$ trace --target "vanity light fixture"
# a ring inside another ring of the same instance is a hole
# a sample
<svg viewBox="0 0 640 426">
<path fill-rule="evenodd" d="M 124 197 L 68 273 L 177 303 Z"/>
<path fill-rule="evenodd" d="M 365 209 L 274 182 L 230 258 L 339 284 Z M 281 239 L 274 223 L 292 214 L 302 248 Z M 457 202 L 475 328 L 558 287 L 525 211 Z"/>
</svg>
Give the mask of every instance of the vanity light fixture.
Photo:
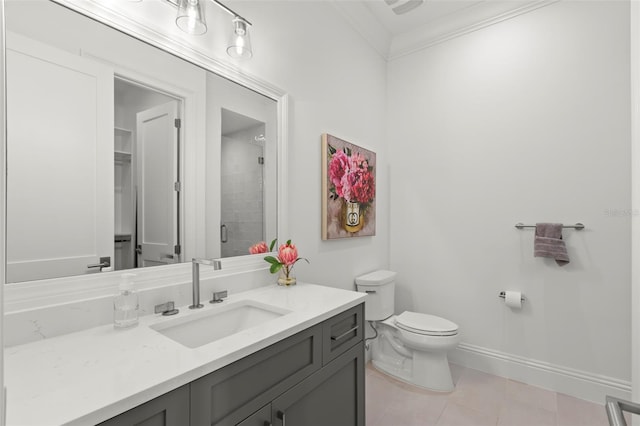
<svg viewBox="0 0 640 426">
<path fill-rule="evenodd" d="M 207 32 L 207 28 L 204 13 L 204 9 L 199 0 L 178 0 L 177 5 L 178 9 L 176 20 L 176 25 L 183 31 L 192 35 L 201 35 Z"/>
<path fill-rule="evenodd" d="M 183 31 L 192 35 L 201 35 L 207 32 L 207 28 L 205 17 L 205 0 L 165 0 L 178 8 L 176 20 L 176 25 Z M 233 16 L 232 23 L 232 33 L 228 44 L 227 53 L 232 57 L 238 59 L 247 59 L 252 57 L 252 50 L 249 32 L 249 28 L 252 24 L 246 19 L 235 12 L 217 0 L 207 0 L 215 4 L 226 12 Z"/>
<path fill-rule="evenodd" d="M 232 21 L 233 25 L 233 32 L 232 32 L 227 50 L 228 55 L 237 59 L 248 59 L 252 57 L 252 51 L 250 37 L 248 30 L 248 25 L 250 25 L 245 19 L 236 15 Z"/>
</svg>

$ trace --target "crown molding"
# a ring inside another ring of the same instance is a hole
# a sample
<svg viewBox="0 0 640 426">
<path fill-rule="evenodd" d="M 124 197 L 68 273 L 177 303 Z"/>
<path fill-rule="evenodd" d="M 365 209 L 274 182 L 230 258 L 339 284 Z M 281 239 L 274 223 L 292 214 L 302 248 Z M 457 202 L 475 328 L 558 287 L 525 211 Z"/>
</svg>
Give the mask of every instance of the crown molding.
<svg viewBox="0 0 640 426">
<path fill-rule="evenodd" d="M 457 12 L 435 20 L 413 30 L 394 36 L 388 31 L 362 1 L 349 1 L 333 0 L 333 5 L 343 16 L 356 32 L 360 34 L 380 56 L 389 61 L 408 55 L 446 41 L 504 21 L 555 3 L 561 0 L 532 0 L 527 2 L 495 1 L 485 1 L 463 9 Z"/>
<path fill-rule="evenodd" d="M 462 36 L 550 5 L 560 0 L 534 0 L 524 4 L 520 3 L 515 8 L 512 2 L 484 2 L 478 5 L 464 9 L 455 14 L 449 15 L 445 19 L 437 20 L 427 25 L 412 31 L 401 34 L 393 38 L 387 58 L 390 61 L 430 47 L 448 40 Z"/>
</svg>

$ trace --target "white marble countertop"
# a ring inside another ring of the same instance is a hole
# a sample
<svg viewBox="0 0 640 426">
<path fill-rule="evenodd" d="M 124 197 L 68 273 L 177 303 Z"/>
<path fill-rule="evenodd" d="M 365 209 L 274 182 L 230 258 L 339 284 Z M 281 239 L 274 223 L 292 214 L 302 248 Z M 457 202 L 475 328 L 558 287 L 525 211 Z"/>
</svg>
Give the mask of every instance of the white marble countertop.
<svg viewBox="0 0 640 426">
<path fill-rule="evenodd" d="M 205 302 L 205 308 L 195 311 L 182 306 L 178 315 L 171 317 L 157 315 L 141 317 L 139 325 L 131 329 L 115 330 L 111 324 L 5 349 L 5 385 L 7 389 L 7 426 L 91 425 L 106 420 L 305 329 L 364 301 L 365 294 L 310 284 L 300 283 L 291 287 L 270 286 L 231 295 L 223 303 L 213 305 Z M 193 349 L 188 348 L 151 329 L 151 325 L 179 317 L 216 309 L 248 299 L 286 309 L 292 312 L 249 329 Z"/>
</svg>

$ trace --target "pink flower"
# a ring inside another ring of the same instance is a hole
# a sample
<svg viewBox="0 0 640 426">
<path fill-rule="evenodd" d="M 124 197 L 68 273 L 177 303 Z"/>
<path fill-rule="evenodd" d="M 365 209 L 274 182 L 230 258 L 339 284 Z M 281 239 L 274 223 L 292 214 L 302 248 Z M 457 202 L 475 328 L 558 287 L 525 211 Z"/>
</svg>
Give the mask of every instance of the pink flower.
<svg viewBox="0 0 640 426">
<path fill-rule="evenodd" d="M 341 197 L 343 196 L 342 181 L 343 177 L 348 170 L 350 161 L 348 156 L 342 151 L 337 151 L 332 157 L 329 166 L 329 179 L 335 187 L 337 195 Z"/>
<path fill-rule="evenodd" d="M 270 264 L 270 272 L 275 273 L 279 271 L 282 271 L 286 277 L 289 277 L 295 263 L 299 260 L 304 260 L 308 263 L 309 261 L 304 258 L 299 258 L 297 249 L 295 245 L 291 243 L 291 239 L 279 247 L 277 257 L 271 256 L 267 256 L 263 259 Z M 276 240 L 274 239 L 271 245 L 271 250 L 275 244 Z"/>
<path fill-rule="evenodd" d="M 356 202 L 363 203 L 369 203 L 374 199 L 375 195 L 375 181 L 372 174 L 368 171 L 359 175 L 359 178 L 356 182 L 351 189 L 351 194 L 353 198 Z"/>
<path fill-rule="evenodd" d="M 286 266 L 290 266 L 294 264 L 298 259 L 298 252 L 296 246 L 288 242 L 280 246 L 278 252 L 278 259 L 280 263 Z"/>
<path fill-rule="evenodd" d="M 369 165 L 367 158 L 360 152 L 344 149 L 338 150 L 329 146 L 329 152 L 333 153 L 328 166 L 328 178 L 332 186 L 331 191 L 331 199 L 336 199 L 341 198 L 348 202 L 355 202 L 363 204 L 371 203 L 375 197 L 375 180 L 373 170 Z"/>
<path fill-rule="evenodd" d="M 356 152 L 352 154 L 353 155 L 349 158 L 350 162 L 350 169 L 356 169 L 367 170 L 368 168 L 368 163 L 366 159 L 362 154 Z"/>
<path fill-rule="evenodd" d="M 252 254 L 256 254 L 265 253 L 269 251 L 266 242 L 262 241 L 258 243 L 253 245 L 249 248 L 249 253 Z"/>
</svg>

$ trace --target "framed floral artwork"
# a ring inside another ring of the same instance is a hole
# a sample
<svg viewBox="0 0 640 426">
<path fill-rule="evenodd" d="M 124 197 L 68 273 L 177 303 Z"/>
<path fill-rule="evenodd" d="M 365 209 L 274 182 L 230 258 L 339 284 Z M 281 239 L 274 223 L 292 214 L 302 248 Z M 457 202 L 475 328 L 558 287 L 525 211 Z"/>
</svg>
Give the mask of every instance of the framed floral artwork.
<svg viewBox="0 0 640 426">
<path fill-rule="evenodd" d="M 322 240 L 375 235 L 376 209 L 376 153 L 328 134 L 322 134 Z"/>
</svg>

